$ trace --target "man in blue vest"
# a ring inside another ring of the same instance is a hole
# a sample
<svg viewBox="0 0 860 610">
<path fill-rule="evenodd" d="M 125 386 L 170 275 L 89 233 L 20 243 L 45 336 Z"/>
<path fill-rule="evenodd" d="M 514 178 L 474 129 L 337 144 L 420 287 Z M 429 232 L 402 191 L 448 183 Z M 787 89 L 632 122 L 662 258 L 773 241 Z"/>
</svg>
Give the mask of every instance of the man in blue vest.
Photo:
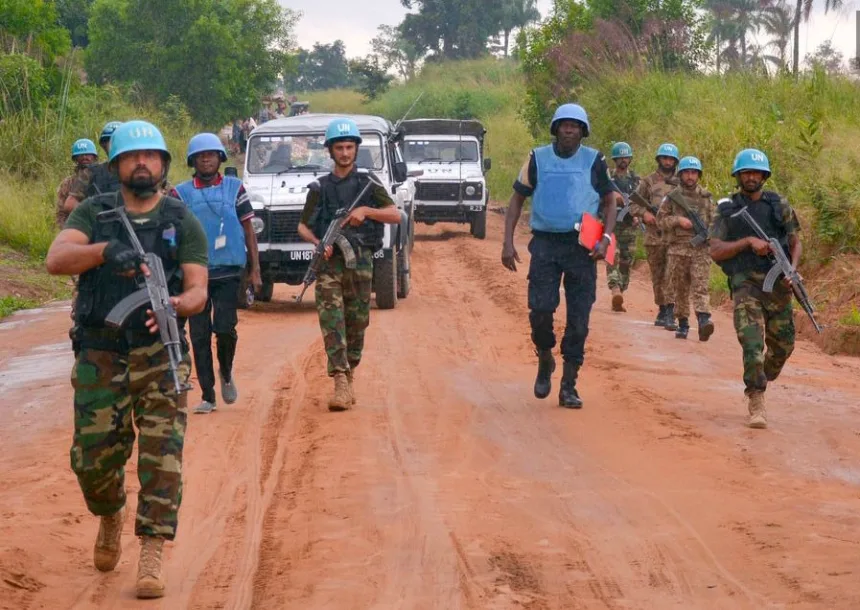
<svg viewBox="0 0 860 610">
<path fill-rule="evenodd" d="M 611 179 L 605 158 L 599 151 L 581 145 L 581 140 L 589 135 L 590 127 L 586 111 L 577 104 L 564 104 L 558 108 L 552 120 L 550 130 L 555 139 L 554 143 L 533 150 L 515 182 L 506 215 L 502 265 L 516 272 L 516 263 L 521 262 L 514 245 L 514 234 L 526 198 L 532 196 L 530 223 L 533 236 L 528 248 L 531 254 L 528 294 L 532 339 L 537 349 L 538 372 L 534 387 L 535 396 L 542 399 L 549 395 L 555 363 L 552 353 L 556 340 L 553 328 L 553 315 L 560 302 L 559 289 L 563 278 L 567 312 L 567 322 L 561 349 L 564 360 L 563 372 L 558 405 L 568 408 L 581 408 L 583 404 L 576 389 L 578 372 L 584 360 L 584 346 L 587 335 L 590 312 L 596 297 L 596 261 L 604 258 L 615 226 L 617 188 Z M 592 252 L 579 245 L 577 226 L 586 212 L 596 217 L 600 214 L 605 220 L 605 233 Z"/>
<path fill-rule="evenodd" d="M 194 409 L 195 413 L 208 414 L 216 409 L 215 380 L 212 352 L 212 333 L 216 338 L 217 354 L 222 398 L 226 404 L 233 404 L 239 396 L 233 376 L 233 362 L 237 345 L 238 301 L 237 296 L 243 270 L 249 263 L 251 280 L 255 290 L 259 291 L 262 285 L 260 273 L 256 236 L 251 223 L 255 213 L 239 178 L 219 174 L 220 163 L 227 161 L 227 153 L 218 136 L 212 133 L 199 133 L 190 140 L 187 151 L 187 164 L 195 170 L 193 179 L 178 185 L 172 195 L 182 200 L 202 224 L 207 235 L 209 258 L 208 302 L 201 313 L 190 318 L 190 333 L 195 365 L 202 392 L 202 402 Z"/>
</svg>

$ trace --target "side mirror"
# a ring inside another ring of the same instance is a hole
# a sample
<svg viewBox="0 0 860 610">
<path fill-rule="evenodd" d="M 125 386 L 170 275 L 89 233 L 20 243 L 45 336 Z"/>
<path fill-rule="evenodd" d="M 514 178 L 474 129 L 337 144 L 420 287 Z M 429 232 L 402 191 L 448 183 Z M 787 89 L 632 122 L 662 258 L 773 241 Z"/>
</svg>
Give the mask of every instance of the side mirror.
<svg viewBox="0 0 860 610">
<path fill-rule="evenodd" d="M 414 169 L 416 170 L 411 170 L 407 172 L 407 176 L 410 177 L 419 177 L 424 175 L 424 170 L 422 169 Z"/>
<path fill-rule="evenodd" d="M 490 170 L 492 165 L 491 160 L 490 158 L 485 158 L 483 161 L 483 168 L 485 172 L 486 172 Z"/>
<path fill-rule="evenodd" d="M 238 177 L 238 173 L 237 168 L 232 166 L 229 166 L 224 168 L 224 175 L 227 176 Z"/>
<path fill-rule="evenodd" d="M 393 169 L 394 178 L 396 182 L 405 182 L 408 177 L 408 173 L 407 164 L 401 161 L 395 163 Z"/>
</svg>

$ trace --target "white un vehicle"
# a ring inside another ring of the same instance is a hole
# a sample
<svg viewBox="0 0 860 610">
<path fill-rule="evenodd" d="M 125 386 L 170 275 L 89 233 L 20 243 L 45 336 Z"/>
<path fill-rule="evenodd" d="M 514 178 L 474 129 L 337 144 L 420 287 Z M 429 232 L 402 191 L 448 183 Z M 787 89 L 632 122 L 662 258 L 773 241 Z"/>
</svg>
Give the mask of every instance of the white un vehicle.
<svg viewBox="0 0 860 610">
<path fill-rule="evenodd" d="M 401 213 L 400 225 L 385 225 L 383 248 L 374 253 L 373 288 L 378 308 L 393 309 L 398 300 L 406 298 L 410 290 L 410 260 L 414 229 L 413 206 L 414 185 L 402 156 L 397 134 L 389 121 L 380 117 L 356 115 L 305 114 L 293 117 L 271 120 L 255 129 L 249 138 L 243 180 L 255 211 L 254 228 L 257 235 L 263 288 L 257 298 L 262 301 L 271 301 L 274 283 L 300 285 L 314 252 L 314 246 L 300 239 L 297 229 L 308 191 L 308 184 L 318 177 L 331 171 L 332 161 L 324 144 L 324 133 L 331 119 L 347 116 L 356 122 L 363 138 L 357 157 L 357 166 L 374 172 L 388 190 Z"/>
<path fill-rule="evenodd" d="M 469 223 L 471 235 L 484 240 L 486 233 L 486 218 L 489 193 L 486 185 L 485 174 L 491 167 L 490 158 L 484 158 L 484 136 L 486 131 L 482 124 L 475 120 L 433 119 L 404 120 L 402 124 L 404 156 L 409 170 L 423 170 L 423 175 L 417 179 L 414 201 L 415 209 L 415 221 L 430 225 L 440 222 Z"/>
</svg>

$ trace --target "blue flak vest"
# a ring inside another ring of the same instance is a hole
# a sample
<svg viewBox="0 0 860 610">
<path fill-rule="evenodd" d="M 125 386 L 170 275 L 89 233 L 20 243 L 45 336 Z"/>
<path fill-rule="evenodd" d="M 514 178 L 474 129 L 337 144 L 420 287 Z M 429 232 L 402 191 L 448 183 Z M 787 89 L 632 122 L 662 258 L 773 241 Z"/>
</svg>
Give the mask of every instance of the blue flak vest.
<svg viewBox="0 0 860 610">
<path fill-rule="evenodd" d="M 177 185 L 176 190 L 182 200 L 201 223 L 207 236 L 209 259 L 209 269 L 228 267 L 244 267 L 246 263 L 246 249 L 244 231 L 236 212 L 236 200 L 242 183 L 239 179 L 225 175 L 219 185 L 200 189 L 194 188 L 193 180 Z M 220 234 L 226 237 L 226 247 L 215 249 L 215 243 Z"/>
<path fill-rule="evenodd" d="M 591 181 L 591 171 L 599 151 L 581 145 L 574 155 L 568 158 L 563 158 L 556 155 L 552 144 L 533 150 L 537 169 L 537 184 L 532 197 L 532 208 L 530 222 L 531 230 L 556 233 L 572 232 L 576 224 L 580 222 L 583 214 L 587 212 L 596 217 L 598 212 L 600 198 Z"/>
</svg>

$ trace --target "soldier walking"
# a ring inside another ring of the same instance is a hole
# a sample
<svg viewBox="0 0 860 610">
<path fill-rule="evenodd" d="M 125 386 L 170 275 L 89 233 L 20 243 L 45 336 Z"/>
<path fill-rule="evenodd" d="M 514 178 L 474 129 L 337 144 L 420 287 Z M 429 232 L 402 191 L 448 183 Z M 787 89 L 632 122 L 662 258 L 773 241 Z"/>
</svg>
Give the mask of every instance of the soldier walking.
<svg viewBox="0 0 860 610">
<path fill-rule="evenodd" d="M 56 214 L 56 220 L 58 228 L 62 229 L 70 214 L 73 210 L 84 198 L 84 194 L 74 189 L 89 178 L 85 175 L 90 166 L 98 160 L 98 153 L 94 142 L 88 139 L 79 139 L 72 144 L 71 158 L 75 165 L 74 173 L 63 180 L 57 190 L 56 203 L 57 207 Z"/>
<path fill-rule="evenodd" d="M 707 246 L 707 235 L 698 235 L 692 219 L 698 220 L 702 231 L 707 231 L 714 216 L 714 207 L 711 194 L 699 185 L 703 166 L 698 158 L 689 156 L 681 159 L 678 168 L 679 186 L 668 194 L 661 205 L 658 215 L 658 225 L 666 236 L 668 247 L 667 275 L 671 293 L 674 297 L 674 312 L 678 319 L 675 338 L 686 339 L 689 331 L 690 301 L 691 294 L 697 320 L 699 341 L 707 341 L 714 332 L 714 325 L 710 318 L 709 284 L 711 260 Z"/>
<path fill-rule="evenodd" d="M 667 246 L 662 232 L 657 224 L 656 215 L 665 195 L 680 183 L 674 173 L 679 160 L 678 147 L 670 143 L 664 143 L 659 146 L 656 155 L 657 167 L 655 171 L 641 180 L 636 192 L 648 203 L 648 207 L 634 203 L 631 207 L 632 213 L 647 225 L 644 241 L 651 277 L 655 303 L 660 308 L 654 326 L 668 326 L 674 331 L 674 313 L 671 307 L 671 297 L 667 292 Z"/>
<path fill-rule="evenodd" d="M 530 224 L 533 236 L 528 247 L 531 257 L 528 278 L 529 319 L 538 358 L 538 371 L 534 387 L 535 396 L 543 400 L 551 391 L 551 377 L 556 367 L 552 351 L 557 343 L 552 321 L 560 301 L 559 289 L 563 279 L 567 316 L 561 350 L 564 360 L 563 373 L 559 395 L 559 407 L 581 408 L 583 403 L 576 389 L 578 373 L 584 361 L 584 348 L 591 309 L 596 297 L 596 261 L 604 258 L 615 226 L 617 190 L 610 177 L 604 156 L 597 150 L 581 145 L 581 140 L 589 135 L 590 127 L 586 111 L 578 104 L 564 104 L 556 110 L 549 131 L 555 138 L 554 143 L 532 150 L 515 183 L 506 214 L 502 264 L 511 271 L 516 271 L 516 263 L 521 262 L 514 246 L 514 234 L 526 197 L 532 197 Z M 604 235 L 592 252 L 580 245 L 577 227 L 585 212 L 595 217 L 601 213 L 606 220 Z"/>
<path fill-rule="evenodd" d="M 349 118 L 331 120 L 325 135 L 325 145 L 334 163 L 332 172 L 311 183 L 298 229 L 301 238 L 317 246 L 339 209 L 349 207 L 370 179 L 376 182 L 364 195 L 359 203 L 342 222 L 345 236 L 350 245 L 349 252 L 342 251 L 340 246 L 329 247 L 325 254 L 325 260 L 318 274 L 315 290 L 316 304 L 327 357 L 328 375 L 334 379 L 334 392 L 329 402 L 329 410 L 342 411 L 355 404 L 354 375 L 362 357 L 365 333 L 369 324 L 373 271 L 373 253 L 383 246 L 384 224 L 399 224 L 400 213 L 384 187 L 371 175 L 358 172 L 355 162 L 362 139 L 356 123 Z"/>
<path fill-rule="evenodd" d="M 121 185 L 120 191 L 87 199 L 77 206 L 48 251 L 46 266 L 51 274 L 80 276 L 76 323 L 80 348 L 72 373 L 74 392 L 74 435 L 69 457 L 90 512 L 101 519 L 94 549 L 94 566 L 101 571 L 112 571 L 120 560 L 122 527 L 126 513 L 125 464 L 131 456 L 137 427 L 139 493 L 134 533 L 142 540 L 136 593 L 139 598 L 161 597 L 164 593 L 162 542 L 175 538 L 182 487 L 182 454 L 187 415 L 185 394 L 177 395 L 166 349 L 161 341 L 152 312 L 134 312 L 127 327 L 117 330 L 106 326 L 107 315 L 121 300 L 140 289 L 140 275 L 149 273 L 120 223 L 101 221 L 97 215 L 123 205 L 145 250 L 162 258 L 172 303 L 180 318 L 199 313 L 206 303 L 207 265 L 206 237 L 201 226 L 181 201 L 162 196 L 157 186 L 169 169 L 170 155 L 160 131 L 145 121 L 129 121 L 114 132 L 109 162 Z M 190 372 L 186 347 L 178 376 L 185 382 Z"/>
<path fill-rule="evenodd" d="M 636 237 L 638 220 L 631 214 L 627 214 L 624 219 L 615 226 L 615 234 L 617 243 L 616 264 L 607 264 L 607 279 L 612 298 L 611 302 L 613 311 L 625 313 L 623 293 L 628 289 Z M 632 147 L 625 142 L 618 142 L 611 148 L 611 157 L 615 166 L 611 173 L 611 178 L 625 198 L 635 191 L 641 179 L 629 167 L 633 154 Z"/>
<path fill-rule="evenodd" d="M 221 394 L 225 404 L 233 404 L 239 396 L 232 369 L 238 340 L 237 327 L 238 294 L 243 270 L 249 265 L 251 282 L 257 292 L 261 289 L 261 280 L 256 235 L 252 227 L 254 211 L 240 179 L 219 173 L 221 163 L 227 161 L 227 153 L 218 136 L 212 133 L 196 134 L 189 142 L 186 159 L 188 166 L 195 170 L 193 179 L 179 184 L 170 195 L 183 201 L 203 226 L 207 236 L 209 269 L 208 278 L 208 298 L 204 310 L 189 320 L 194 362 L 202 392 L 202 402 L 194 409 L 195 413 L 206 414 L 216 410 L 215 379 L 212 351 L 212 334 L 216 338 Z"/>
<path fill-rule="evenodd" d="M 802 254 L 802 247 L 799 237 L 799 223 L 794 211 L 785 198 L 774 192 L 762 190 L 771 173 L 768 158 L 761 150 L 744 148 L 735 158 L 732 171 L 740 191 L 719 202 L 717 215 L 710 229 L 710 254 L 727 275 L 731 289 L 734 309 L 734 324 L 743 353 L 743 377 L 749 412 L 749 427 L 754 428 L 767 428 L 767 418 L 764 396 L 768 383 L 778 377 L 794 348 L 795 338 L 791 286 L 787 279 L 776 283 L 771 294 L 763 291 L 763 282 L 773 262 L 769 259 L 771 247 L 769 242 L 757 237 L 752 228 L 742 218 L 732 218 L 733 214 L 745 208 L 767 235 L 777 239 L 796 270 Z"/>
</svg>

